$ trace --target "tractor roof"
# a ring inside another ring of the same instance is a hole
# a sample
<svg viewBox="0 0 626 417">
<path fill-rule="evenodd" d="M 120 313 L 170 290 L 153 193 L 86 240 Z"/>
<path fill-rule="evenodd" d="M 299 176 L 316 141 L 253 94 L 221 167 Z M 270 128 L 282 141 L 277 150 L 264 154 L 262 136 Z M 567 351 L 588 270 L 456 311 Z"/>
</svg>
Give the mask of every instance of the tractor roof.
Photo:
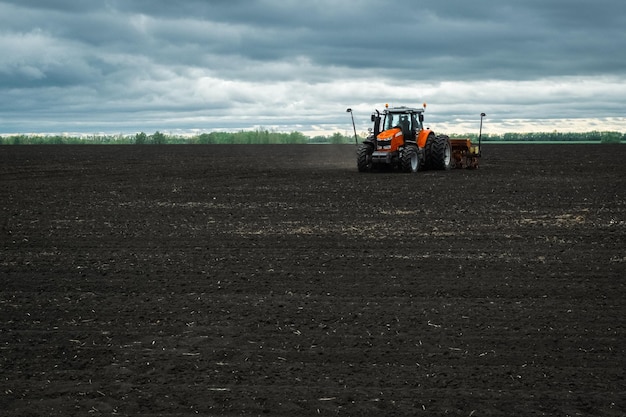
<svg viewBox="0 0 626 417">
<path fill-rule="evenodd" d="M 418 113 L 422 113 L 426 110 L 423 108 L 411 108 L 403 106 L 400 107 L 386 108 L 384 113 L 401 114 L 409 114 Z"/>
</svg>

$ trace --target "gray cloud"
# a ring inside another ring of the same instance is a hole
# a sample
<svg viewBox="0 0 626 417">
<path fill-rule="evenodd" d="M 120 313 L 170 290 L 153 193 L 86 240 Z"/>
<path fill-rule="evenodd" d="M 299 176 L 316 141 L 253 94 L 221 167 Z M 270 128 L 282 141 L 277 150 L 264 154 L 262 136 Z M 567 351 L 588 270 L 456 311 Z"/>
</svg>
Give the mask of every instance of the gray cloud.
<svg viewBox="0 0 626 417">
<path fill-rule="evenodd" d="M 297 2 L 292 0 L 220 1 L 119 0 L 77 2 L 72 0 L 0 1 L 0 110 L 0 132 L 101 130 L 111 132 L 159 129 L 239 129 L 261 126 L 287 130 L 299 129 L 308 131 L 344 129 L 346 106 L 356 109 L 360 128 L 365 129 L 369 112 L 387 102 L 401 104 L 431 103 L 432 121 L 448 128 L 470 125 L 480 111 L 489 112 L 491 125 L 503 128 L 570 125 L 583 130 L 587 119 L 623 130 L 625 91 L 626 4 L 618 0 L 567 0 L 504 2 L 500 0 L 461 0 L 416 2 L 403 0 L 381 3 L 370 0 Z"/>
</svg>

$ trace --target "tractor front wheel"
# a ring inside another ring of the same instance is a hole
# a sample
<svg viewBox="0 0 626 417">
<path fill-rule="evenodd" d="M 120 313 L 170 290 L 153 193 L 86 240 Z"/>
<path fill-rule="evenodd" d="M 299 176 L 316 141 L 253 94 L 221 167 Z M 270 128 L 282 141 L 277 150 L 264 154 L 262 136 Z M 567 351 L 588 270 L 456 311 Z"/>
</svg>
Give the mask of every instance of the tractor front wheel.
<svg viewBox="0 0 626 417">
<path fill-rule="evenodd" d="M 405 147 L 401 157 L 401 167 L 403 172 L 412 173 L 416 173 L 419 169 L 420 163 L 419 154 L 417 148 L 409 145 Z"/>
<path fill-rule="evenodd" d="M 368 144 L 360 144 L 357 150 L 357 167 L 359 172 L 367 172 L 371 170 L 372 166 L 372 160 L 371 155 L 374 149 L 372 145 Z"/>
</svg>

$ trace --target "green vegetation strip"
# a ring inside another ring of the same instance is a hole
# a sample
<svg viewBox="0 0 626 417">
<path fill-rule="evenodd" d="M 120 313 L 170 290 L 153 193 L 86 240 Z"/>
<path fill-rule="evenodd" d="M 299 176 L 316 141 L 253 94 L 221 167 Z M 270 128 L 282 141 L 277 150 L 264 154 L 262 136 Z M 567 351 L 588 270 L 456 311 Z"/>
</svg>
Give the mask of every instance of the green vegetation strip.
<svg viewBox="0 0 626 417">
<path fill-rule="evenodd" d="M 226 132 L 213 132 L 190 136 L 170 135 L 158 131 L 151 135 L 141 132 L 134 135 L 100 135 L 80 136 L 58 135 L 10 135 L 0 136 L 0 145 L 29 145 L 52 144 L 80 145 L 87 144 L 135 144 L 139 145 L 158 144 L 355 144 L 354 136 L 348 136 L 338 133 L 328 136 L 322 136 L 308 137 L 300 132 L 282 133 L 265 130 Z M 582 133 L 563 133 L 557 132 L 486 134 L 482 135 L 482 142 L 497 144 L 534 143 L 538 144 L 545 143 L 576 143 L 580 144 L 613 143 L 626 143 L 626 133 L 606 131 L 608 132 L 593 131 Z M 478 142 L 478 134 L 453 134 L 451 138 L 469 138 L 474 142 Z"/>
</svg>

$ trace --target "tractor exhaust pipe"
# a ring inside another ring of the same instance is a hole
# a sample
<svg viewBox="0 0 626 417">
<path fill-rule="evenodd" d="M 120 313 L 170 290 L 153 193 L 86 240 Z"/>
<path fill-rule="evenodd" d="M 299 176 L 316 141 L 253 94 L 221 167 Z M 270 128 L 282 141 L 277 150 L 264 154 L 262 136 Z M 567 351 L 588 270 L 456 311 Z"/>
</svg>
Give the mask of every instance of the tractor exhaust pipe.
<svg viewBox="0 0 626 417">
<path fill-rule="evenodd" d="M 349 108 L 345 111 L 349 113 L 350 113 L 351 116 L 354 133 L 355 141 L 355 145 L 358 145 L 358 141 L 355 124 L 353 116 L 352 110 L 353 109 Z"/>
</svg>

